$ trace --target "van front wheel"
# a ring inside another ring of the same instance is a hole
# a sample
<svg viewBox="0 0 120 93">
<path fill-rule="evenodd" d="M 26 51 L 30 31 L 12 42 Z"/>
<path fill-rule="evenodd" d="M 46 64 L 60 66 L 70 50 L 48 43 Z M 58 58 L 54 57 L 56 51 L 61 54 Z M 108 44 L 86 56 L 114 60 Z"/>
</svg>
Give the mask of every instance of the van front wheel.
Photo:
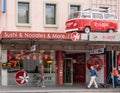
<svg viewBox="0 0 120 93">
<path fill-rule="evenodd" d="M 91 31 L 90 27 L 85 27 L 84 31 L 85 33 L 89 33 Z"/>
<path fill-rule="evenodd" d="M 109 29 L 108 31 L 109 33 L 113 33 L 115 31 L 113 29 Z"/>
</svg>

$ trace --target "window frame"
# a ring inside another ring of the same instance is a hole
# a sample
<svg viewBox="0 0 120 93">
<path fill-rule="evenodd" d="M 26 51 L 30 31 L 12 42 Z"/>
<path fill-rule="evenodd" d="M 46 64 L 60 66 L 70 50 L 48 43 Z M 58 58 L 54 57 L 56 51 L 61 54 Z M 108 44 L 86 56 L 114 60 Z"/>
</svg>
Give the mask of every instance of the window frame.
<svg viewBox="0 0 120 93">
<path fill-rule="evenodd" d="M 58 6 L 57 2 L 50 1 L 52 2 L 44 2 L 44 14 L 43 12 L 44 16 L 44 21 L 43 24 L 44 22 L 44 27 L 58 27 Z M 46 4 L 52 4 L 56 6 L 55 13 L 55 24 L 46 24 Z"/>
<path fill-rule="evenodd" d="M 77 2 L 75 3 L 69 3 L 68 7 L 69 5 L 69 7 L 68 11 L 69 9 L 68 14 L 69 16 L 71 12 L 71 10 L 70 10 L 72 5 L 75 6 L 79 6 L 80 10 L 79 11 L 83 10 L 82 9 L 82 4 Z"/>
<path fill-rule="evenodd" d="M 31 0 L 17 0 L 16 3 L 16 26 L 31 26 L 32 19 L 31 16 Z M 19 2 L 24 3 L 28 3 L 29 5 L 29 15 L 28 20 L 29 18 L 29 23 L 19 23 L 18 20 L 18 4 Z"/>
</svg>

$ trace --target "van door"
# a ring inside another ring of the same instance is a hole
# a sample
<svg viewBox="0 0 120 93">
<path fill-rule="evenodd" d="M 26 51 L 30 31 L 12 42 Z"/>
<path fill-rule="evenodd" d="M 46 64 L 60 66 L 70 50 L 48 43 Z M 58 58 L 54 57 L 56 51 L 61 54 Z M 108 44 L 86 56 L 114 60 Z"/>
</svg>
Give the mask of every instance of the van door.
<svg viewBox="0 0 120 93">
<path fill-rule="evenodd" d="M 102 26 L 103 18 L 103 14 L 101 13 L 92 13 L 92 21 L 91 25 L 92 23 L 91 28 L 94 32 L 95 31 L 99 32 L 104 30 L 101 29 L 103 29 Z"/>
</svg>

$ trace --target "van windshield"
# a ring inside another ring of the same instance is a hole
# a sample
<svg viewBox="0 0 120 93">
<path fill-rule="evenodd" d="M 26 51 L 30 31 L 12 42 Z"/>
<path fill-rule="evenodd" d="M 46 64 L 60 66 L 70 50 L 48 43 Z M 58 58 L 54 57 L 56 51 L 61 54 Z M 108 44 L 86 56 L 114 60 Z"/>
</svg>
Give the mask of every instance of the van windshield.
<svg viewBox="0 0 120 93">
<path fill-rule="evenodd" d="M 111 14 L 104 14 L 105 19 L 109 19 L 116 20 L 117 18 L 115 15 Z"/>
<path fill-rule="evenodd" d="M 82 12 L 73 12 L 75 13 L 71 13 L 69 16 L 69 19 L 78 18 L 80 17 L 81 13 Z"/>
</svg>

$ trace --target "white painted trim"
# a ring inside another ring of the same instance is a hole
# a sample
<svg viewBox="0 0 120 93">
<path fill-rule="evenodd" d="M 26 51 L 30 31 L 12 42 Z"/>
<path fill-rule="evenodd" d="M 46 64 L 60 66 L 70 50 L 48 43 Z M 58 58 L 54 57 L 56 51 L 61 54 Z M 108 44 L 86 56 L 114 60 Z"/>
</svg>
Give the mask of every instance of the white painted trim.
<svg viewBox="0 0 120 93">
<path fill-rule="evenodd" d="M 76 29 L 65 30 L 66 32 L 73 31 L 78 31 L 78 28 L 74 28 Z"/>
</svg>

